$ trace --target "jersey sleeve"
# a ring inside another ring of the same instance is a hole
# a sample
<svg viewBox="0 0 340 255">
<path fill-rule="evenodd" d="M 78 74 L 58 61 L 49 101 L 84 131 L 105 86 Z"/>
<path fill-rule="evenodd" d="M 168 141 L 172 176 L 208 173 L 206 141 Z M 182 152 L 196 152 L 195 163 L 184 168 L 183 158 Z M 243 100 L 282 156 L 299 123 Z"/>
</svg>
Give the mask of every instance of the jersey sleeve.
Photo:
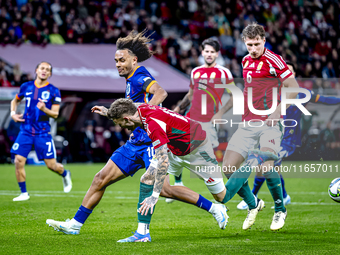
<svg viewBox="0 0 340 255">
<path fill-rule="evenodd" d="M 282 82 L 292 75 L 292 73 L 285 62 L 281 56 L 271 53 L 267 51 L 265 54 L 267 58 L 268 64 L 269 62 L 270 69 L 274 67 L 275 71 L 274 75 L 278 78 L 279 78 L 281 82 Z M 270 72 L 273 74 L 271 71 Z"/>
<path fill-rule="evenodd" d="M 156 83 L 156 80 L 149 74 L 145 72 L 138 74 L 138 78 L 137 80 L 138 84 L 142 85 L 142 89 L 148 93 L 149 93 L 149 90 L 154 83 Z"/>
<path fill-rule="evenodd" d="M 52 105 L 56 105 L 55 104 L 59 105 L 61 102 L 61 97 L 60 90 L 57 88 L 55 88 L 55 89 L 52 100 Z"/>
<path fill-rule="evenodd" d="M 190 78 L 190 82 L 189 86 L 192 90 L 194 87 L 194 70 L 192 70 L 191 73 Z"/>
<path fill-rule="evenodd" d="M 166 124 L 162 125 L 163 123 L 158 122 L 160 121 L 150 120 L 148 123 L 147 128 L 148 128 L 147 132 L 152 142 L 154 149 L 156 149 L 169 142 L 169 140 L 166 134 Z"/>
<path fill-rule="evenodd" d="M 25 96 L 25 92 L 27 87 L 26 83 L 23 83 L 20 88 L 18 95 L 17 93 L 16 96 L 17 100 L 21 101 Z"/>
</svg>

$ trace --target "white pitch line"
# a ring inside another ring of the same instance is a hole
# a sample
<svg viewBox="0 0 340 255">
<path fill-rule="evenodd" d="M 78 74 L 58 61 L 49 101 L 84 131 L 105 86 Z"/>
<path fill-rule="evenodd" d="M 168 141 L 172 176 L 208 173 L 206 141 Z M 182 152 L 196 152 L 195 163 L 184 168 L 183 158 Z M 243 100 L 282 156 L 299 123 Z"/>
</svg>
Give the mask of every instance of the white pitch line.
<svg viewBox="0 0 340 255">
<path fill-rule="evenodd" d="M 37 197 L 63 197 L 65 198 L 69 197 L 76 198 L 83 198 L 83 196 L 79 195 L 66 194 L 62 192 L 50 191 L 45 191 L 47 193 L 59 193 L 57 194 L 43 194 L 44 191 L 33 191 L 31 193 L 30 191 L 30 196 Z M 339 204 L 334 202 L 335 203 L 314 202 L 293 202 L 290 204 L 295 205 L 315 205 L 330 206 L 335 205 L 339 206 Z M 18 195 L 19 192 L 17 191 L 4 190 L 0 190 L 0 196 L 13 196 Z M 128 197 L 124 196 L 117 196 L 113 198 L 116 199 L 122 199 L 120 200 L 129 199 L 131 200 L 135 199 L 139 199 L 138 198 L 137 196 L 133 197 L 129 196 Z M 229 203 L 239 203 L 240 201 L 233 200 L 228 202 Z M 86 192 L 79 191 L 76 193 L 81 193 L 85 194 Z M 139 193 L 137 192 L 123 192 L 126 193 Z M 105 192 L 111 194 L 116 193 L 111 191 L 112 192 Z M 164 200 L 166 198 L 160 197 L 160 200 Z M 321 192 L 319 193 L 313 192 L 317 194 L 324 193 L 326 192 Z M 266 202 L 272 204 L 274 203 L 272 202 Z"/>
</svg>

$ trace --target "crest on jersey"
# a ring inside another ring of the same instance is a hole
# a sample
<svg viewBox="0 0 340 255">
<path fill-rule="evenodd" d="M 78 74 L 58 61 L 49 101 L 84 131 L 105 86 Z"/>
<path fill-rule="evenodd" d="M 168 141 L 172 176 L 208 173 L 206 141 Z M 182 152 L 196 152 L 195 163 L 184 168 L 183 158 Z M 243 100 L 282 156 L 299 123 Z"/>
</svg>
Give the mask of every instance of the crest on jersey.
<svg viewBox="0 0 340 255">
<path fill-rule="evenodd" d="M 216 76 L 216 73 L 214 72 L 212 72 L 210 76 L 210 81 L 208 82 L 213 83 Z"/>
<path fill-rule="evenodd" d="M 126 95 L 129 95 L 130 93 L 130 82 L 128 82 L 126 88 Z"/>
<path fill-rule="evenodd" d="M 194 79 L 198 79 L 200 76 L 200 72 L 196 72 L 194 76 Z"/>
<path fill-rule="evenodd" d="M 263 62 L 261 61 L 258 65 L 257 69 L 258 71 L 261 70 L 262 66 L 263 66 Z"/>
<path fill-rule="evenodd" d="M 44 100 L 48 100 L 50 96 L 50 92 L 48 91 L 43 91 L 41 95 L 42 99 Z"/>
<path fill-rule="evenodd" d="M 243 68 L 246 68 L 248 66 L 249 62 L 247 59 L 246 63 L 245 63 Z"/>
</svg>

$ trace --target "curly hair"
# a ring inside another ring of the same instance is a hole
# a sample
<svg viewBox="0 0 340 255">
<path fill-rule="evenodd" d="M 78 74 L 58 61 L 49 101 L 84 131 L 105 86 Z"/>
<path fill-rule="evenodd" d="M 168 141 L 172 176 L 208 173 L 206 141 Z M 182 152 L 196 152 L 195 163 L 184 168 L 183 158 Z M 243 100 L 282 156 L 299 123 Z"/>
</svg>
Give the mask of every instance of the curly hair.
<svg viewBox="0 0 340 255">
<path fill-rule="evenodd" d="M 242 32 L 242 39 L 244 42 L 246 38 L 250 39 L 254 39 L 258 36 L 260 36 L 261 39 L 265 38 L 265 31 L 263 26 L 258 24 L 255 22 L 253 22 L 245 27 Z"/>
<path fill-rule="evenodd" d="M 110 119 L 120 119 L 125 114 L 132 115 L 136 113 L 137 109 L 137 108 L 131 99 L 125 98 L 121 98 L 119 99 L 118 99 L 111 104 L 109 110 L 108 108 L 107 117 Z"/>
<path fill-rule="evenodd" d="M 147 31 L 147 29 L 146 29 L 139 33 L 135 31 L 131 31 L 126 37 L 120 38 L 118 39 L 116 44 L 117 46 L 117 50 L 124 50 L 124 49 L 128 50 L 131 55 L 137 56 L 138 62 L 142 62 L 150 58 L 155 52 L 149 49 L 148 44 L 148 43 L 152 41 L 152 39 L 150 39 L 151 34 L 147 37 L 144 36 Z"/>
</svg>

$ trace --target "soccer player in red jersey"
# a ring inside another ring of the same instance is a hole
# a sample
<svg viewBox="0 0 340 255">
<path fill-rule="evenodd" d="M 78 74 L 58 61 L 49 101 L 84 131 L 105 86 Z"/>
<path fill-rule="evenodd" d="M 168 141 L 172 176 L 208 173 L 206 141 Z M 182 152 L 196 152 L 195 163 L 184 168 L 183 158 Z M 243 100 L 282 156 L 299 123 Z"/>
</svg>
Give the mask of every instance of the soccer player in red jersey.
<svg viewBox="0 0 340 255">
<path fill-rule="evenodd" d="M 201 53 L 204 59 L 204 64 L 193 69 L 191 73 L 189 90 L 179 105 L 175 107 L 174 111 L 178 113 L 186 108 L 191 104 L 190 109 L 186 116 L 187 116 L 201 124 L 203 129 L 206 131 L 213 148 L 215 148 L 219 145 L 216 127 L 211 123 L 215 119 L 221 119 L 224 113 L 233 107 L 232 95 L 231 96 L 226 104 L 221 108 L 222 103 L 221 99 L 225 90 L 224 88 L 218 88 L 218 84 L 234 85 L 234 79 L 229 69 L 217 64 L 216 60 L 219 54 L 220 45 L 217 39 L 209 38 L 204 40 L 201 45 L 202 49 Z M 177 177 L 175 175 L 175 185 L 182 185 L 181 175 Z M 167 198 L 165 201 L 169 203 L 174 201 L 173 199 Z"/>
<path fill-rule="evenodd" d="M 238 129 L 234 134 L 229 142 L 223 161 L 223 166 L 230 170 L 231 166 L 243 170 L 243 176 L 238 170 L 233 174 L 229 172 L 229 182 L 233 182 L 238 193 L 242 197 L 251 197 L 247 193 L 251 192 L 247 180 L 250 174 L 250 170 L 245 176 L 244 170 L 250 168 L 247 166 L 240 167 L 242 162 L 247 158 L 249 150 L 260 147 L 260 153 L 272 153 L 277 154 L 280 150 L 280 144 L 283 133 L 282 124 L 278 121 L 281 117 L 281 106 L 279 92 L 281 86 L 292 88 L 299 87 L 292 73 L 289 69 L 282 57 L 276 54 L 264 47 L 266 41 L 264 28 L 256 23 L 252 23 L 243 30 L 242 35 L 249 54 L 243 58 L 242 63 L 243 68 L 245 109 L 242 118 L 243 123 L 240 123 Z M 273 159 L 262 163 L 262 169 L 268 169 L 263 173 L 266 178 L 268 187 L 271 193 L 275 203 L 275 212 L 271 226 L 272 231 L 283 227 L 287 213 L 283 203 L 282 191 L 279 174 L 273 170 Z M 264 203 L 261 199 L 256 199 L 256 203 L 252 204 L 246 201 L 249 207 L 247 217 L 243 225 L 243 229 L 249 229 L 254 222 L 257 214 L 264 207 Z M 256 112 L 256 110 L 270 110 L 274 102 L 273 97 L 277 99 L 277 106 L 274 112 L 269 115 Z M 296 97 L 297 93 L 287 93 L 287 98 L 292 99 Z M 277 93 L 273 92 L 273 88 L 277 88 Z M 226 197 L 225 202 L 231 199 Z M 251 96 L 251 100 L 247 99 Z"/>
<path fill-rule="evenodd" d="M 149 211 L 153 213 L 154 207 L 162 190 L 167 173 L 171 173 L 175 175 L 185 167 L 197 174 L 200 178 L 204 180 L 207 187 L 215 199 L 220 202 L 224 199 L 226 192 L 221 171 L 218 171 L 218 164 L 206 133 L 198 122 L 162 107 L 143 104 L 138 107 L 129 99 L 119 99 L 110 105 L 107 116 L 122 127 L 133 130 L 138 127 L 143 127 L 152 141 L 155 150 L 155 154 L 158 164 L 156 165 L 150 165 L 146 172 L 141 178 L 141 185 L 152 185 L 153 189 L 143 201 L 139 201 L 141 206 L 138 209 L 142 215 L 147 215 Z M 151 241 L 150 234 L 142 236 L 136 232 L 133 236 L 120 240 L 120 242 Z M 201 196 L 192 191 L 191 198 L 194 203 L 201 200 Z M 227 222 L 228 218 L 225 210 L 223 217 L 224 228 Z M 250 194 L 254 199 L 254 194 Z"/>
</svg>

